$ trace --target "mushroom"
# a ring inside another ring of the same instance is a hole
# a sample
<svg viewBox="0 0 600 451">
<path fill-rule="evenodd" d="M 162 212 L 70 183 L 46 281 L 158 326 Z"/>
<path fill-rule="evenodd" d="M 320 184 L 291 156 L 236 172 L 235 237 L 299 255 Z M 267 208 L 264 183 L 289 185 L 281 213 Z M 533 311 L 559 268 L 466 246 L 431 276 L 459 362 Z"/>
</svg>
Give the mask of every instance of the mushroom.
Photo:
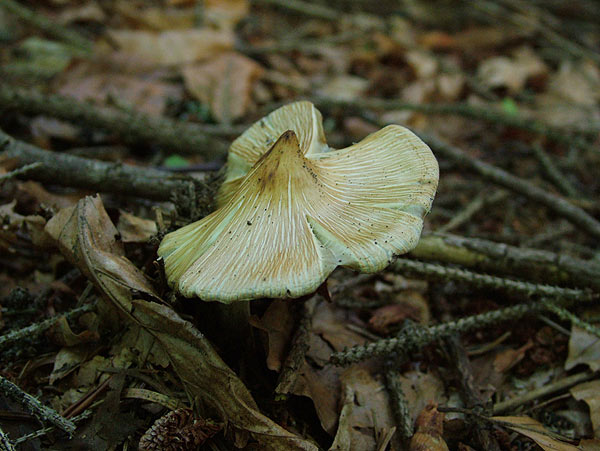
<svg viewBox="0 0 600 451">
<path fill-rule="evenodd" d="M 304 101 L 281 107 L 253 125 L 232 143 L 229 151 L 225 179 L 217 195 L 217 210 L 204 218 L 166 235 L 157 252 L 164 260 L 167 279 L 183 296 L 224 303 L 261 298 L 296 298 L 314 292 L 338 265 L 368 273 L 378 272 L 390 264 L 395 255 L 407 252 L 416 246 L 423 226 L 423 218 L 430 209 L 438 182 L 438 164 L 429 147 L 409 130 L 397 125 L 390 125 L 368 136 L 358 143 L 338 151 L 327 147 L 323 131 L 321 115 L 312 103 Z"/>
</svg>

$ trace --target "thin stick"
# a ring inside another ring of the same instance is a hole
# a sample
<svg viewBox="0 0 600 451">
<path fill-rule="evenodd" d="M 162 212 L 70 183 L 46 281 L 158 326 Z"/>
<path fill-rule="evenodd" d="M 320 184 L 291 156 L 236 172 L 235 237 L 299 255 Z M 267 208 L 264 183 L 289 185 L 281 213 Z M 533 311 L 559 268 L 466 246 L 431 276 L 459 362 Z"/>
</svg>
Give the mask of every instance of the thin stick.
<svg viewBox="0 0 600 451">
<path fill-rule="evenodd" d="M 63 318 L 70 319 L 78 316 L 86 312 L 92 311 L 95 307 L 94 304 L 87 304 L 67 312 L 17 330 L 12 331 L 4 335 L 0 336 L 0 349 L 12 344 L 24 338 L 29 338 L 38 335 L 47 330 L 60 320 Z"/>
<path fill-rule="evenodd" d="M 532 147 L 533 152 L 550 181 L 566 195 L 573 198 L 580 198 L 581 196 L 579 192 L 575 188 L 561 172 L 548 155 L 539 144 L 535 143 Z"/>
<path fill-rule="evenodd" d="M 15 440 L 13 444 L 17 445 L 33 439 L 41 437 L 53 431 L 57 428 L 54 426 L 49 426 L 44 428 L 37 430 L 31 433 L 20 437 Z M 88 418 L 92 415 L 93 411 L 92 410 L 88 410 L 70 420 L 74 423 L 78 423 L 83 420 Z"/>
<path fill-rule="evenodd" d="M 25 174 L 31 170 L 39 168 L 43 163 L 38 162 L 23 166 L 17 169 L 2 175 L 0 175 L 0 185 L 5 181 L 18 176 Z M 1 134 L 0 137 L 1 139 Z"/>
<path fill-rule="evenodd" d="M 546 284 L 573 285 L 600 291 L 600 264 L 592 260 L 579 259 L 566 255 L 537 249 L 523 248 L 481 239 L 463 237 L 456 235 L 443 235 L 432 234 L 422 236 L 416 248 L 408 254 L 418 259 L 457 264 L 467 268 L 481 271 L 515 275 L 524 279 L 541 281 Z"/>
<path fill-rule="evenodd" d="M 576 374 L 546 385 L 538 389 L 533 390 L 520 395 L 517 397 L 500 402 L 495 404 L 493 408 L 493 413 L 495 415 L 514 409 L 514 408 L 532 401 L 566 389 L 577 384 L 588 381 L 596 377 L 596 373 L 589 371 L 577 374 Z"/>
<path fill-rule="evenodd" d="M 484 178 L 525 196 L 530 199 L 541 204 L 570 221 L 596 238 L 600 238 L 600 223 L 580 208 L 575 206 L 562 198 L 552 194 L 528 181 L 515 176 L 501 169 L 470 156 L 462 150 L 449 144 L 434 136 L 423 134 L 419 134 L 423 140 L 429 144 L 435 152 L 477 173 Z"/>
<path fill-rule="evenodd" d="M 284 8 L 297 13 L 320 19 L 334 21 L 338 21 L 342 15 L 339 11 L 320 5 L 299 0 L 253 0 L 253 3 L 258 4 L 275 6 L 280 8 Z"/>
<path fill-rule="evenodd" d="M 16 451 L 16 449 L 13 444 L 9 438 L 1 428 L 0 429 L 0 451 Z"/>
<path fill-rule="evenodd" d="M 552 297 L 566 300 L 591 301 L 600 298 L 600 294 L 595 294 L 584 290 L 558 287 L 542 284 L 536 284 L 519 280 L 515 280 L 477 273 L 458 268 L 400 258 L 392 264 L 391 268 L 403 274 L 416 275 L 435 280 L 452 280 L 483 288 L 506 291 L 527 297 L 536 296 Z"/>
<path fill-rule="evenodd" d="M 570 312 L 566 309 L 552 303 L 551 301 L 545 300 L 546 307 L 552 312 L 556 315 L 562 320 L 571 322 L 571 324 L 576 326 L 586 331 L 587 332 L 600 338 L 600 329 L 576 316 L 576 315 Z"/>
<path fill-rule="evenodd" d="M 531 314 L 536 313 L 546 308 L 541 304 L 520 304 L 508 308 L 484 313 L 429 327 L 414 327 L 398 336 L 393 338 L 382 339 L 378 341 L 361 346 L 356 346 L 332 354 L 330 360 L 334 365 L 345 366 L 373 357 L 392 354 L 396 352 L 406 355 L 418 352 L 424 347 L 440 339 L 456 333 L 465 332 L 484 327 L 504 321 L 513 320 Z"/>
<path fill-rule="evenodd" d="M 579 140 L 573 136 L 573 132 L 593 136 L 600 132 L 600 124 L 585 125 L 585 127 L 571 128 L 551 126 L 541 121 L 525 117 L 521 115 L 507 114 L 493 105 L 483 106 L 477 106 L 464 103 L 440 104 L 413 103 L 397 100 L 375 98 L 353 99 L 349 100 L 322 96 L 314 96 L 309 99 L 319 107 L 331 109 L 335 107 L 359 111 L 363 114 L 365 109 L 385 111 L 394 110 L 404 110 L 420 112 L 426 114 L 457 115 L 487 122 L 521 129 L 548 137 L 554 141 L 571 145 L 576 144 L 586 148 L 590 147 L 588 143 Z"/>
<path fill-rule="evenodd" d="M 53 21 L 13 0 L 1 0 L 0 7 L 4 8 L 22 20 L 46 33 L 51 36 L 87 52 L 91 51 L 93 46 L 92 42 L 77 32 L 61 26 Z"/>
<path fill-rule="evenodd" d="M 48 421 L 60 429 L 66 432 L 70 435 L 75 431 L 75 424 L 61 416 L 54 410 L 44 405 L 34 397 L 23 391 L 19 387 L 0 375 L 0 390 L 7 396 L 20 403 L 42 421 Z"/>
<path fill-rule="evenodd" d="M 225 154 L 227 147 L 226 143 L 209 135 L 202 127 L 189 123 L 182 122 L 163 117 L 154 117 L 136 112 L 128 112 L 105 107 L 99 107 L 87 102 L 81 102 L 59 95 L 46 95 L 36 91 L 19 89 L 3 84 L 0 88 L 0 111 L 5 112 L 14 111 L 26 114 L 42 114 L 100 130 L 116 135 L 129 144 L 139 144 L 144 143 L 156 146 L 168 151 L 184 154 L 196 154 L 212 159 L 220 157 Z"/>
<path fill-rule="evenodd" d="M 477 196 L 462 210 L 447 223 L 438 229 L 438 232 L 445 233 L 454 229 L 469 221 L 478 211 L 485 207 L 500 201 L 508 197 L 508 193 L 503 190 L 499 190 L 488 197 L 486 192 L 482 192 Z"/>
<path fill-rule="evenodd" d="M 35 163 L 42 164 L 27 171 L 27 177 L 41 182 L 81 188 L 104 192 L 109 192 L 142 197 L 150 199 L 167 201 L 176 197 L 195 196 L 196 187 L 191 178 L 170 176 L 160 171 L 136 167 L 129 165 L 99 161 L 62 153 L 46 151 L 24 142 L 16 140 L 0 130 L 0 150 L 5 157 L 16 159 L 19 164 L 28 165 Z"/>
</svg>

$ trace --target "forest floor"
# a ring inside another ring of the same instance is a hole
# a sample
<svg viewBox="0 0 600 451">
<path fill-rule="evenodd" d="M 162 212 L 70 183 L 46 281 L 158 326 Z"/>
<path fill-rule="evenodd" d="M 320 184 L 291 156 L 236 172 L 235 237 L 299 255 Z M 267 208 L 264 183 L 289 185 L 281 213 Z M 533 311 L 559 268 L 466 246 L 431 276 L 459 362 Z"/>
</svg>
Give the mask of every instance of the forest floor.
<svg viewBox="0 0 600 451">
<path fill-rule="evenodd" d="M 1 0 L 0 5 L 0 437 L 0 450 L 252 449 L 347 450 L 600 450 L 600 99 L 600 10 L 593 0 L 320 1 L 290 0 L 109 0 Z M 390 123 L 400 124 L 414 131 L 430 146 L 440 165 L 439 186 L 418 246 L 377 274 L 360 274 L 338 267 L 318 293 L 294 300 L 260 299 L 233 307 L 180 296 L 168 286 L 157 250 L 163 235 L 212 212 L 230 143 L 252 124 L 280 106 L 299 100 L 309 100 L 320 110 L 329 146 L 344 149 Z"/>
</svg>

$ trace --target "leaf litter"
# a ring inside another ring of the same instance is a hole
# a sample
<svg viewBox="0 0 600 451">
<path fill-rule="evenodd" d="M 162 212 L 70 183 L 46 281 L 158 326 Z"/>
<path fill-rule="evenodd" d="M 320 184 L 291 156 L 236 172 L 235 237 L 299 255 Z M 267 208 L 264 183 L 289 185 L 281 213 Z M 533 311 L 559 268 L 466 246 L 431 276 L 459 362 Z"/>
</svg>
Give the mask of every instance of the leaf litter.
<svg viewBox="0 0 600 451">
<path fill-rule="evenodd" d="M 30 336 L 5 352 L 2 373 L 71 419 L 86 413 L 72 441 L 54 432 L 43 436 L 44 448 L 118 449 L 138 446 L 143 435 L 146 447 L 187 437 L 185 446 L 260 449 L 419 449 L 481 449 L 475 418 L 482 406 L 471 406 L 457 376 L 432 345 L 396 364 L 413 438 L 402 442 L 399 419 L 386 384 L 387 359 L 372 359 L 344 368 L 330 364 L 331 353 L 401 333 L 408 320 L 425 327 L 510 305 L 514 298 L 460 283 L 414 280 L 388 271 L 352 285 L 356 275 L 338 270 L 329 285 L 351 286 L 328 302 L 318 298 L 299 302 L 261 301 L 252 306 L 250 321 L 258 341 L 240 356 L 227 354 L 227 347 L 202 323 L 207 311 L 173 295 L 165 285 L 155 251 L 162 232 L 191 218 L 175 217 L 173 205 L 110 195 L 84 197 L 92 193 L 12 178 L 0 182 L 0 297 L 3 331 L 16 330 L 83 303 L 96 302 L 96 309 L 73 319 L 57 319 L 40 340 Z M 413 104 L 481 107 L 557 127 L 597 148 L 600 108 L 598 59 L 588 52 L 598 41 L 598 29 L 573 27 L 574 17 L 587 27 L 590 22 L 577 9 L 541 1 L 530 11 L 519 9 L 523 3 L 499 1 L 493 21 L 479 15 L 486 7 L 432 8 L 422 2 L 388 8 L 386 4 L 340 8 L 336 2 L 299 2 L 300 11 L 240 0 L 194 2 L 182 0 L 156 2 L 67 2 L 27 3 L 36 12 L 82 34 L 94 44 L 89 57 L 27 23 L 18 24 L 0 8 L 2 73 L 12 82 L 94 105 L 190 121 L 232 140 L 243 127 L 280 104 L 306 97 L 333 102 L 323 110 L 327 135 L 334 147 L 346 146 L 377 129 L 374 120 L 396 122 L 435 133 L 479 157 L 557 193 L 546 166 L 528 149 L 540 145 L 579 194 L 573 202 L 597 216 L 597 154 L 577 145 L 555 143 L 549 136 L 460 115 L 436 115 L 405 106 Z M 569 375 L 598 370 L 598 337 L 586 329 L 549 315 L 463 334 L 475 387 L 484 403 L 484 424 L 493 424 L 498 449 L 596 449 L 598 445 L 598 378 L 544 393 Z M 486 205 L 488 186 L 441 158 L 443 179 L 425 230 L 434 231 L 470 210 L 470 217 L 457 223 L 456 233 L 516 245 L 550 250 L 562 256 L 597 260 L 597 242 L 561 226 L 560 219 L 518 196 Z M 0 127 L 43 148 L 149 167 L 174 157 L 153 145 L 125 149 L 118 140 L 85 123 L 70 123 L 45 114 L 2 116 Z M 288 360 L 297 345 L 301 303 L 314 302 L 298 361 Z M 542 390 L 538 399 L 512 407 L 510 417 L 490 417 L 494 405 Z M 166 167 L 203 179 L 204 158 L 187 154 L 183 167 Z M 541 11 L 537 25 L 513 26 L 517 21 Z M 397 106 L 368 107 L 371 98 L 398 101 Z M 0 178 L 14 169 L 13 162 L 0 160 Z M 580 48 L 578 56 L 560 38 L 566 36 Z M 0 424 L 12 439 L 19 436 L 1 420 Z M 82 275 L 61 281 L 75 267 Z M 327 19 L 327 9 L 336 11 L 335 20 Z M 26 443 L 41 448 L 37 438 Z M 472 209 L 477 198 L 484 207 Z M 182 426 L 171 436 L 173 424 Z"/>
</svg>

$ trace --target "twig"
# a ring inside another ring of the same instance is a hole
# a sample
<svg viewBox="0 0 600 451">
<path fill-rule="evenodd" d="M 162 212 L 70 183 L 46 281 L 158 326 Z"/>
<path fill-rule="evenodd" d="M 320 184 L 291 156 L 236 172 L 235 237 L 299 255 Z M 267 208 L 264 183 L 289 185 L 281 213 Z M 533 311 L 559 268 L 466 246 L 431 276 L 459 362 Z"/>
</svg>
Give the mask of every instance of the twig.
<svg viewBox="0 0 600 451">
<path fill-rule="evenodd" d="M 529 3 L 524 7 L 518 8 L 519 12 L 515 13 L 507 10 L 503 7 L 495 3 L 487 1 L 478 0 L 469 2 L 476 8 L 477 8 L 492 16 L 496 21 L 498 15 L 504 15 L 509 22 L 518 27 L 535 29 L 538 32 L 549 42 L 574 57 L 590 59 L 597 63 L 600 63 L 600 54 L 590 50 L 570 40 L 565 38 L 544 23 L 540 21 L 537 14 L 532 16 Z M 511 2 L 514 7 L 516 2 Z"/>
<path fill-rule="evenodd" d="M 386 366 L 385 376 L 386 386 L 392 402 L 392 409 L 398 429 L 398 434 L 403 441 L 407 441 L 413 436 L 414 432 L 413 424 L 409 409 L 408 404 L 399 379 L 399 372 L 394 368 L 393 364 L 388 363 Z"/>
<path fill-rule="evenodd" d="M 472 408 L 476 406 L 483 407 L 485 403 L 485 399 L 475 384 L 471 365 L 466 351 L 457 335 L 451 335 L 444 340 L 445 347 L 448 357 L 448 362 L 457 374 L 458 382 L 460 386 L 460 394 L 468 408 Z M 500 447 L 497 441 L 489 429 L 483 424 L 477 424 L 475 428 L 475 433 L 476 439 L 479 443 L 479 448 L 491 451 L 500 451 Z M 480 419 L 476 418 L 477 422 L 482 423 Z"/>
<path fill-rule="evenodd" d="M 384 339 L 362 346 L 356 346 L 339 352 L 333 353 L 330 360 L 335 365 L 344 366 L 364 360 L 368 358 L 384 355 L 388 355 L 395 352 L 405 355 L 415 353 L 435 341 L 453 334 L 464 332 L 484 327 L 504 321 L 513 320 L 529 314 L 537 313 L 545 308 L 542 304 L 520 304 L 508 308 L 484 313 L 429 327 L 415 327 L 401 333 L 398 337 Z"/>
<path fill-rule="evenodd" d="M 0 451 L 16 451 L 16 449 L 13 444 L 9 438 L 1 428 L 0 429 Z"/>
<path fill-rule="evenodd" d="M 292 40 L 281 40 L 274 44 L 257 46 L 251 45 L 247 45 L 237 44 L 236 50 L 249 55 L 261 55 L 282 52 L 298 51 L 303 52 L 321 52 L 326 44 L 342 44 L 350 42 L 357 39 L 357 34 L 355 29 L 350 32 L 346 32 L 336 35 L 324 38 L 314 39 L 309 39 L 305 38 Z"/>
<path fill-rule="evenodd" d="M 500 201 L 508 197 L 508 193 L 503 190 L 499 190 L 487 198 L 487 194 L 484 190 L 477 196 L 462 210 L 447 223 L 438 229 L 438 232 L 445 233 L 460 226 L 468 221 L 480 210 L 484 207 Z"/>
<path fill-rule="evenodd" d="M 506 291 L 527 297 L 538 296 L 551 297 L 566 300 L 589 301 L 600 298 L 600 294 L 595 294 L 579 289 L 564 288 L 515 280 L 484 274 L 480 274 L 459 268 L 450 267 L 437 264 L 428 263 L 400 258 L 391 265 L 393 269 L 403 274 L 416 275 L 435 280 L 451 280 L 469 284 L 481 288 Z"/>
<path fill-rule="evenodd" d="M 600 133 L 600 125 L 587 126 L 575 129 L 552 126 L 540 121 L 519 115 L 505 113 L 492 105 L 484 106 L 477 106 L 464 103 L 438 104 L 413 103 L 396 100 L 373 98 L 354 99 L 350 100 L 318 96 L 313 96 L 310 100 L 320 107 L 327 108 L 341 107 L 347 110 L 356 110 L 362 113 L 365 109 L 374 110 L 404 110 L 415 111 L 427 114 L 436 114 L 457 115 L 500 125 L 517 128 L 545 136 L 554 141 L 572 145 L 579 145 L 587 148 L 591 146 L 586 142 L 577 140 L 573 133 L 593 136 Z"/>
<path fill-rule="evenodd" d="M 43 166 L 28 170 L 27 177 L 36 180 L 47 183 L 140 197 L 161 201 L 177 200 L 178 206 L 185 206 L 192 210 L 200 203 L 211 203 L 215 183 L 205 183 L 186 177 L 169 175 L 161 171 L 136 167 L 119 163 L 111 163 L 43 150 L 29 144 L 14 139 L 0 130 L 0 150 L 5 157 L 17 159 L 19 164 L 43 163 Z"/>
<path fill-rule="evenodd" d="M 310 16 L 315 18 L 333 21 L 338 21 L 341 15 L 340 11 L 335 10 L 324 6 L 299 0 L 254 0 L 251 2 L 255 4 L 270 5 L 287 9 L 301 14 Z"/>
<path fill-rule="evenodd" d="M 48 421 L 60 429 L 66 432 L 70 435 L 75 431 L 75 424 L 59 415 L 56 411 L 44 405 L 34 397 L 23 391 L 19 387 L 0 375 L 0 390 L 7 396 L 20 403 L 35 415 L 41 420 Z"/>
<path fill-rule="evenodd" d="M 49 426 L 44 428 L 43 428 L 26 435 L 20 437 L 15 440 L 13 444 L 17 445 L 33 439 L 41 437 L 53 431 L 57 428 L 54 426 Z M 83 420 L 88 418 L 92 415 L 93 411 L 92 410 L 88 410 L 77 416 L 72 418 L 71 421 L 76 424 Z"/>
<path fill-rule="evenodd" d="M 533 143 L 532 148 L 533 152 L 550 181 L 566 195 L 573 198 L 577 198 L 581 197 L 580 193 L 575 188 L 560 171 L 549 156 L 538 143 Z"/>
<path fill-rule="evenodd" d="M 477 173 L 484 178 L 525 196 L 530 199 L 541 204 L 570 221 L 596 238 L 600 238 L 600 223 L 580 208 L 573 205 L 559 196 L 554 195 L 528 181 L 515 176 L 504 170 L 470 156 L 462 150 L 449 144 L 434 136 L 423 134 L 419 134 L 423 140 L 429 144 L 435 152 Z"/>
<path fill-rule="evenodd" d="M 58 25 L 57 23 L 34 11 L 27 8 L 16 1 L 12 0 L 1 0 L 0 7 L 4 8 L 22 20 L 35 27 L 43 31 L 49 35 L 87 52 L 91 52 L 93 46 L 93 42 L 84 37 L 80 33 Z"/>
<path fill-rule="evenodd" d="M 497 403 L 493 407 L 493 414 L 499 414 L 542 397 L 558 392 L 580 383 L 593 379 L 597 375 L 591 371 L 586 372 L 580 373 L 564 378 L 552 383 L 544 385 L 543 387 L 524 393 L 514 398 Z"/>
<path fill-rule="evenodd" d="M 12 331 L 4 335 L 0 336 L 0 349 L 1 349 L 22 339 L 31 337 L 39 334 L 47 330 L 51 327 L 58 321 L 63 318 L 69 319 L 74 318 L 86 312 L 92 311 L 95 307 L 94 304 L 87 304 L 82 306 L 40 322 L 31 325 L 24 328 Z"/>
<path fill-rule="evenodd" d="M 0 184 L 9 179 L 25 174 L 33 169 L 39 168 L 43 163 L 38 162 L 36 163 L 29 164 L 17 169 L 2 175 L 0 175 Z M 1 140 L 1 134 L 0 137 Z"/>
<path fill-rule="evenodd" d="M 26 114 L 41 114 L 73 122 L 77 124 L 105 131 L 118 136 L 126 142 L 132 144 L 139 144 L 144 143 L 154 145 L 169 151 L 184 154 L 197 154 L 212 159 L 220 157 L 226 153 L 227 146 L 224 142 L 211 136 L 202 127 L 174 120 L 164 117 L 154 117 L 136 112 L 128 112 L 105 107 L 99 107 L 87 102 L 80 102 L 60 95 L 47 95 L 31 90 L 23 90 L 3 84 L 0 88 L 0 112 L 14 111 Z"/>
<path fill-rule="evenodd" d="M 555 314 L 560 318 L 565 321 L 567 321 L 591 334 L 595 335 L 600 338 L 600 329 L 576 316 L 576 315 L 570 312 L 566 309 L 555 304 L 548 300 L 543 301 L 547 308 L 549 310 Z"/>
<path fill-rule="evenodd" d="M 541 250 L 517 247 L 481 239 L 467 238 L 455 235 L 424 235 L 410 255 L 420 260 L 431 260 L 444 263 L 452 263 L 480 271 L 517 275 L 519 277 L 525 279 L 560 285 L 566 284 L 591 288 L 596 291 L 600 291 L 600 264 L 592 260 L 585 260 L 574 258 L 564 254 L 555 253 Z"/>
<path fill-rule="evenodd" d="M 298 376 L 298 370 L 302 363 L 309 348 L 308 342 L 312 325 L 312 320 L 317 298 L 313 297 L 305 302 L 302 306 L 302 312 L 298 327 L 293 337 L 291 348 L 281 370 L 276 388 L 276 393 L 289 393 Z"/>
</svg>

